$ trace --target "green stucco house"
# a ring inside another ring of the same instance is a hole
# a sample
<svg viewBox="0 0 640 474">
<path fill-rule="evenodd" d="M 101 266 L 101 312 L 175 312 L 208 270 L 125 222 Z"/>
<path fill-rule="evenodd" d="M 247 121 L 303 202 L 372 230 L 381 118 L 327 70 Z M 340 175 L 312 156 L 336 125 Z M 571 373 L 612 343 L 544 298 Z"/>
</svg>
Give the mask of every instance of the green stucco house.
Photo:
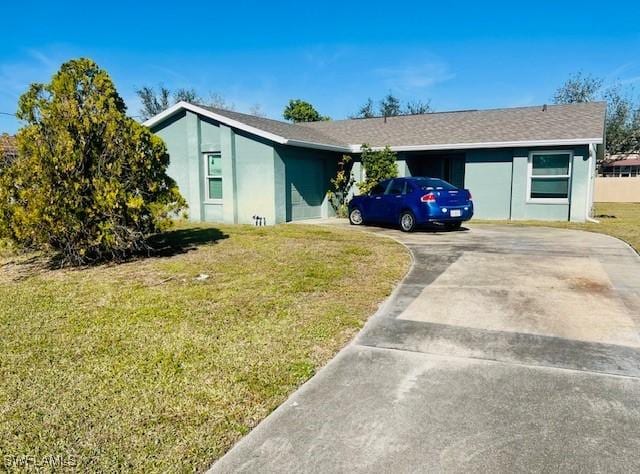
<svg viewBox="0 0 640 474">
<path fill-rule="evenodd" d="M 261 216 L 269 224 L 330 216 L 332 212 L 326 196 L 330 178 L 335 175 L 338 158 L 347 153 L 354 159 L 353 173 L 358 180 L 363 177 L 358 155 L 363 142 L 374 148 L 388 146 L 397 153 L 399 176 L 429 176 L 442 178 L 457 186 L 470 189 L 474 199 L 476 217 L 486 219 L 531 219 L 585 221 L 592 210 L 596 158 L 602 151 L 604 139 L 605 102 L 434 113 L 415 115 L 293 124 L 220 109 L 180 102 L 144 123 L 165 141 L 170 155 L 169 173 L 177 182 L 189 206 L 190 219 L 197 221 L 219 221 L 229 223 L 254 223 L 254 216 Z"/>
</svg>

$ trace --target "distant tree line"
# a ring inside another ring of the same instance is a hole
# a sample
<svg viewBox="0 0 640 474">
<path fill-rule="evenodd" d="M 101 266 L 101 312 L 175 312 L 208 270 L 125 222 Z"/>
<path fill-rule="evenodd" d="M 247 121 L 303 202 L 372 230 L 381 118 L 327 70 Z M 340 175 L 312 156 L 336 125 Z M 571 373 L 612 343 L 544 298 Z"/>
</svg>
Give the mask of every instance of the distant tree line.
<svg viewBox="0 0 640 474">
<path fill-rule="evenodd" d="M 370 98 L 353 114 L 348 117 L 353 119 L 358 118 L 389 117 L 404 115 L 426 114 L 434 111 L 428 99 L 426 102 L 419 100 L 409 100 L 403 105 L 400 99 L 398 98 L 390 91 L 387 95 L 377 102 L 375 102 Z M 291 99 L 283 111 L 283 118 L 295 123 L 331 120 L 330 116 L 325 116 L 319 113 L 311 103 L 300 99 Z"/>
<path fill-rule="evenodd" d="M 140 88 L 135 91 L 142 103 L 140 111 L 140 116 L 144 121 L 165 110 L 176 103 L 183 101 L 193 104 L 208 106 L 228 110 L 235 110 L 235 104 L 227 101 L 224 97 L 219 94 L 211 91 L 205 99 L 193 88 L 180 88 L 172 91 L 160 84 L 157 88 L 146 86 Z M 263 117 L 265 115 L 260 104 L 257 103 L 250 107 L 248 112 L 252 115 Z"/>
<path fill-rule="evenodd" d="M 427 114 L 434 111 L 430 104 L 430 100 L 424 102 L 420 100 L 408 100 L 403 107 L 400 100 L 391 91 L 376 103 L 370 98 L 360 107 L 356 113 L 350 116 L 350 118 L 371 118 L 379 116 L 386 117 L 405 115 Z"/>
</svg>

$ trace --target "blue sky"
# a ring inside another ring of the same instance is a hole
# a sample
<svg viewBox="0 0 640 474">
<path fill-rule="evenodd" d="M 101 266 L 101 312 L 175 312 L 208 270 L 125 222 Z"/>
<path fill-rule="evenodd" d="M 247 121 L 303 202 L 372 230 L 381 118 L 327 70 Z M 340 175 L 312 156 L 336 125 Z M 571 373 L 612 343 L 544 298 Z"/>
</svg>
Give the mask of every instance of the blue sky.
<svg viewBox="0 0 640 474">
<path fill-rule="evenodd" d="M 572 72 L 583 71 L 604 77 L 609 84 L 619 80 L 631 86 L 640 84 L 640 2 L 539 1 L 535 2 L 404 2 L 400 1 L 246 2 L 120 2 L 37 2 L 25 0 L 3 5 L 3 23 L 0 40 L 0 112 L 15 112 L 17 99 L 30 83 L 47 81 L 63 61 L 80 56 L 91 57 L 110 72 L 132 115 L 138 115 L 137 87 L 161 83 L 170 88 L 194 87 L 204 96 L 217 92 L 242 112 L 258 102 L 269 117 L 278 118 L 289 98 L 301 98 L 312 102 L 323 113 L 339 119 L 353 112 L 369 97 L 377 99 L 390 90 L 403 99 L 431 99 L 436 110 L 514 106 L 547 103 L 556 87 Z M 20 125 L 14 117 L 0 114 L 0 131 L 14 132 Z"/>
</svg>

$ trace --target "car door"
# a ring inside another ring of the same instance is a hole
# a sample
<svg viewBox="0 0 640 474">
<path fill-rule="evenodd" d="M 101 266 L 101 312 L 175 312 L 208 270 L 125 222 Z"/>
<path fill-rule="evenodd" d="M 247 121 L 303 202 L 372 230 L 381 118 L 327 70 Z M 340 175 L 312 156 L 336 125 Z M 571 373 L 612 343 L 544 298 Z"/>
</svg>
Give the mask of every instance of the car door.
<svg viewBox="0 0 640 474">
<path fill-rule="evenodd" d="M 383 196 L 389 183 L 388 179 L 374 186 L 370 191 L 364 207 L 364 216 L 366 220 L 375 221 L 381 221 L 383 214 Z"/>
<path fill-rule="evenodd" d="M 387 223 L 397 223 L 399 219 L 399 215 L 403 204 L 403 200 L 406 190 L 406 180 L 400 178 L 392 180 L 388 186 L 382 199 L 382 213 L 381 220 Z"/>
</svg>

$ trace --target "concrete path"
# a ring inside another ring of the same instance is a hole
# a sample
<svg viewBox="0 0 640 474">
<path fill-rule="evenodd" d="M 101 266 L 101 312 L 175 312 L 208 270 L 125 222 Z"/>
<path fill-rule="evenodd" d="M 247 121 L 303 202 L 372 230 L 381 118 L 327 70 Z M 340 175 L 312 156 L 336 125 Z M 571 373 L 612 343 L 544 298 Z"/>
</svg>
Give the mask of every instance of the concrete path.
<svg viewBox="0 0 640 474">
<path fill-rule="evenodd" d="M 566 230 L 475 225 L 466 231 L 449 233 L 421 232 L 406 235 L 391 229 L 370 229 L 401 240 L 411 249 L 415 260 L 412 270 L 393 295 L 349 346 L 211 468 L 216 472 L 640 472 L 640 259 L 624 242 L 602 235 Z"/>
</svg>

